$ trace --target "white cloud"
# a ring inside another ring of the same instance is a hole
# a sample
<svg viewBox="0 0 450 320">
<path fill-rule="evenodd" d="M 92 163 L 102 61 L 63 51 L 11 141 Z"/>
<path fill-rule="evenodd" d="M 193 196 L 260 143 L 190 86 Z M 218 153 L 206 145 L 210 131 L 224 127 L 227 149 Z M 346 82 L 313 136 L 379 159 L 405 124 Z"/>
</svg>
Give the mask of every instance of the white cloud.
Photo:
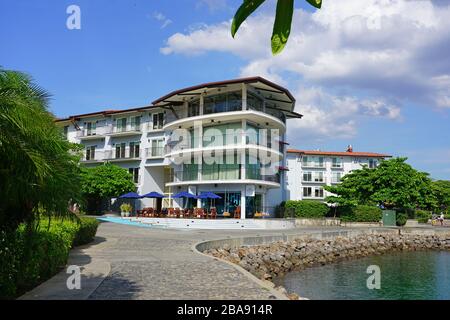
<svg viewBox="0 0 450 320">
<path fill-rule="evenodd" d="M 231 20 L 216 24 L 203 26 L 185 33 L 177 33 L 168 38 L 161 52 L 167 54 L 198 55 L 213 51 L 231 53 L 243 59 L 245 64 L 241 70 L 241 76 L 260 75 L 291 88 L 303 86 L 296 94 L 299 107 L 308 90 L 315 90 L 326 97 L 326 103 L 309 102 L 302 106 L 305 117 L 299 123 L 306 127 L 316 125 L 321 121 L 331 121 L 340 115 L 337 111 L 348 110 L 339 121 L 340 125 L 327 133 L 325 127 L 317 130 L 323 131 L 320 135 L 353 135 L 357 127 L 356 117 L 385 117 L 389 119 L 400 119 L 400 106 L 409 102 L 435 108 L 450 108 L 450 4 L 424 0 L 340 0 L 324 2 L 323 8 L 312 13 L 299 9 L 295 10 L 290 39 L 284 51 L 278 56 L 272 56 L 270 50 L 270 39 L 274 16 L 274 12 L 258 11 L 242 25 L 234 40 L 230 34 Z M 343 91 L 348 93 L 342 94 L 330 93 Z"/>
<path fill-rule="evenodd" d="M 172 20 L 168 19 L 165 15 L 159 12 L 155 12 L 153 15 L 153 18 L 160 22 L 161 22 L 161 29 L 163 29 L 168 26 L 168 25 L 172 23 Z"/>
<path fill-rule="evenodd" d="M 297 98 L 296 111 L 304 115 L 304 118 L 300 121 L 290 121 L 287 134 L 291 137 L 299 136 L 303 139 L 308 138 L 320 141 L 329 137 L 338 138 L 349 138 L 355 136 L 357 129 L 357 122 L 363 118 L 368 117 L 379 117 L 392 120 L 401 120 L 400 108 L 381 99 L 361 99 L 354 96 L 344 95 L 335 95 L 325 92 L 322 88 L 316 87 L 304 88 L 306 87 L 300 87 L 295 94 Z"/>
<path fill-rule="evenodd" d="M 205 5 L 207 6 L 210 12 L 214 12 L 219 10 L 227 8 L 227 0 L 199 0 L 196 5 L 197 7 L 201 7 Z"/>
</svg>

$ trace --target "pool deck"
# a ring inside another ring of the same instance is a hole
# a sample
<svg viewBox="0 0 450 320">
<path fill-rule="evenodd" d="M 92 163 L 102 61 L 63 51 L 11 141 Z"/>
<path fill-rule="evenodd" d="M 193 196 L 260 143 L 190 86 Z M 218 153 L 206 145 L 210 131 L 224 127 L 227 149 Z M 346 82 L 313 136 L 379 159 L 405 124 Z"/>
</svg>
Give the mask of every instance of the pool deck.
<svg viewBox="0 0 450 320">
<path fill-rule="evenodd" d="M 252 299 L 285 299 L 285 296 L 238 267 L 231 264 L 196 252 L 195 245 L 204 241 L 227 239 L 257 237 L 261 238 L 298 236 L 298 235 L 335 233 L 354 229 L 339 227 L 306 227 L 287 230 L 210 230 L 149 228 L 109 222 L 102 222 L 99 227 L 95 241 L 89 245 L 73 249 L 70 254 L 68 265 L 76 265 L 81 267 L 81 289 L 68 290 L 66 284 L 67 279 L 70 275 L 64 270 L 49 280 L 24 295 L 19 299 L 59 299 L 63 300 L 80 299 L 193 299 L 227 299 L 231 300 Z"/>
</svg>

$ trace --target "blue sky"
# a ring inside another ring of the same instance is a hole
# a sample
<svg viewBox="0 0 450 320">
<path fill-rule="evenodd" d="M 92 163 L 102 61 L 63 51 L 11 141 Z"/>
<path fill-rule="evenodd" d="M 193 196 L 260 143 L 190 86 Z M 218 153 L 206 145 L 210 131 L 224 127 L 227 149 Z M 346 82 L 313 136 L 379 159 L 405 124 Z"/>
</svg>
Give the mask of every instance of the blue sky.
<svg viewBox="0 0 450 320">
<path fill-rule="evenodd" d="M 0 65 L 5 68 L 25 71 L 54 96 L 50 108 L 59 117 L 102 110 L 143 106 L 172 90 L 200 83 L 252 75 L 260 75 L 286 86 L 297 98 L 296 110 L 304 115 L 304 119 L 289 122 L 290 147 L 339 151 L 351 143 L 356 151 L 369 151 L 409 157 L 409 162 L 420 170 L 430 172 L 433 178 L 450 179 L 450 6 L 443 1 L 365 1 L 363 6 L 356 0 L 324 1 L 324 7 L 318 13 L 302 1 L 297 1 L 291 38 L 284 52 L 274 58 L 270 53 L 270 36 L 275 2 L 268 0 L 242 28 L 234 41 L 229 34 L 229 22 L 241 1 L 227 0 L 140 1 L 112 0 L 33 0 L 1 0 L 0 5 Z M 81 8 L 81 30 L 67 30 L 66 25 L 66 8 L 73 3 Z"/>
</svg>

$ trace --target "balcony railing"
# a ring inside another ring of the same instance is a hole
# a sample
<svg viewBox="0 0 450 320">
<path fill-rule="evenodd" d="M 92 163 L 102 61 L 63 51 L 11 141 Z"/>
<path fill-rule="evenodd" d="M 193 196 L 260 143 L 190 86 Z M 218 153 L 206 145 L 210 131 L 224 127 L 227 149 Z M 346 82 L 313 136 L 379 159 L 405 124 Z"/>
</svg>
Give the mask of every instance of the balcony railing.
<svg viewBox="0 0 450 320">
<path fill-rule="evenodd" d="M 112 125 L 114 126 L 108 126 L 106 130 L 107 134 L 111 134 L 130 133 L 135 132 L 137 133 L 142 131 L 143 124 L 133 124 L 129 123 L 128 125 L 122 126 Z"/>
<path fill-rule="evenodd" d="M 260 180 L 269 182 L 273 182 L 280 183 L 280 175 L 278 174 L 262 174 L 262 169 L 258 168 L 250 167 L 246 167 L 246 179 L 255 180 Z"/>
<path fill-rule="evenodd" d="M 314 175 L 311 179 L 302 177 L 302 182 L 305 183 L 326 183 L 326 181 L 327 181 L 325 177 L 314 177 Z"/>
<path fill-rule="evenodd" d="M 164 147 L 148 147 L 150 148 L 146 148 L 146 157 L 149 158 L 160 158 L 164 157 Z"/>
<path fill-rule="evenodd" d="M 302 162 L 302 167 L 313 168 L 325 168 L 325 163 L 323 162 Z"/>
<path fill-rule="evenodd" d="M 104 161 L 104 151 L 97 151 L 99 150 L 92 151 L 88 151 L 84 150 L 83 153 L 81 160 L 81 162 L 99 162 Z"/>
<path fill-rule="evenodd" d="M 271 141 L 271 139 L 261 137 L 257 134 L 249 133 L 237 133 L 235 134 L 209 135 L 207 134 L 202 137 L 196 137 L 189 139 L 186 141 L 168 141 L 165 148 L 165 153 L 175 152 L 190 149 L 198 148 L 200 145 L 205 148 L 209 148 L 231 146 L 235 146 L 254 145 L 264 147 L 283 153 L 284 149 L 284 145 L 280 143 Z M 244 137 L 244 143 L 242 142 Z"/>
<path fill-rule="evenodd" d="M 331 168 L 334 169 L 341 169 L 343 168 L 343 164 L 341 163 L 332 163 Z"/>
<path fill-rule="evenodd" d="M 140 153 L 140 149 L 136 149 L 124 148 L 126 149 L 115 150 L 111 150 L 105 151 L 105 160 L 136 160 L 140 159 L 141 155 Z"/>
<path fill-rule="evenodd" d="M 87 129 L 85 128 L 78 131 L 77 132 L 77 138 L 92 138 L 104 136 L 108 131 L 108 127 L 104 126 L 103 126 L 92 129 Z"/>
<path fill-rule="evenodd" d="M 331 179 L 331 183 L 333 184 L 337 184 L 341 182 L 341 178 L 337 178 L 333 177 Z"/>
</svg>

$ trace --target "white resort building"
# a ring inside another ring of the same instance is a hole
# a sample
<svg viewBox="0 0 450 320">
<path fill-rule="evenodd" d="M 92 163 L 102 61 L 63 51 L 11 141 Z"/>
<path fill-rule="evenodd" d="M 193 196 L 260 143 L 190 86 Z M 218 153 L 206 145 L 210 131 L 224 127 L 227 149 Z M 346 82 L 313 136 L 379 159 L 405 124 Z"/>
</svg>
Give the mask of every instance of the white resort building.
<svg viewBox="0 0 450 320">
<path fill-rule="evenodd" d="M 154 191 L 164 194 L 167 198 L 157 201 L 157 208 L 196 206 L 207 205 L 207 201 L 199 199 L 172 199 L 173 194 L 184 191 L 197 195 L 207 190 L 221 196 L 213 202 L 219 217 L 225 212 L 240 212 L 240 218 L 253 217 L 255 212 L 273 212 L 273 208 L 286 198 L 285 186 L 285 139 L 287 120 L 291 118 L 301 118 L 300 114 L 294 113 L 295 99 L 288 90 L 261 77 L 253 77 L 203 84 L 174 91 L 154 101 L 148 106 L 125 110 L 110 110 L 72 116 L 57 120 L 68 140 L 86 146 L 82 161 L 87 166 L 95 166 L 109 162 L 129 170 L 133 176 L 139 195 Z M 155 199 L 140 199 L 139 207 L 154 205 Z"/>
<path fill-rule="evenodd" d="M 323 186 L 338 183 L 343 175 L 364 165 L 374 167 L 388 155 L 364 152 L 353 152 L 350 147 L 346 152 L 329 152 L 286 149 L 286 128 L 288 119 L 298 119 L 303 116 L 294 112 L 295 99 L 288 90 L 261 77 L 246 78 L 202 84 L 174 91 L 154 101 L 148 106 L 124 110 L 110 110 L 71 116 L 57 121 L 69 141 L 79 143 L 85 146 L 82 162 L 85 166 L 96 166 L 109 162 L 129 170 L 136 185 L 136 192 L 142 195 L 151 192 L 157 192 L 166 195 L 163 199 L 139 199 L 135 209 L 151 206 L 159 211 L 163 208 L 209 207 L 211 200 L 171 198 L 175 194 L 183 191 L 196 195 L 206 191 L 221 196 L 213 202 L 218 218 L 229 212 L 233 218 L 237 212 L 240 219 L 252 218 L 256 212 L 264 212 L 273 216 L 275 207 L 285 200 L 317 199 L 323 201 L 326 196 Z"/>
<path fill-rule="evenodd" d="M 386 154 L 382 154 L 369 152 L 354 152 L 352 147 L 349 145 L 345 152 L 338 152 L 288 149 L 286 160 L 289 170 L 286 175 L 286 198 L 292 200 L 301 200 L 306 199 L 319 200 L 323 201 L 325 197 L 329 195 L 322 187 L 328 185 L 338 184 L 343 176 L 354 170 L 360 169 L 364 166 L 371 168 L 375 168 L 382 160 L 391 156 Z"/>
</svg>

